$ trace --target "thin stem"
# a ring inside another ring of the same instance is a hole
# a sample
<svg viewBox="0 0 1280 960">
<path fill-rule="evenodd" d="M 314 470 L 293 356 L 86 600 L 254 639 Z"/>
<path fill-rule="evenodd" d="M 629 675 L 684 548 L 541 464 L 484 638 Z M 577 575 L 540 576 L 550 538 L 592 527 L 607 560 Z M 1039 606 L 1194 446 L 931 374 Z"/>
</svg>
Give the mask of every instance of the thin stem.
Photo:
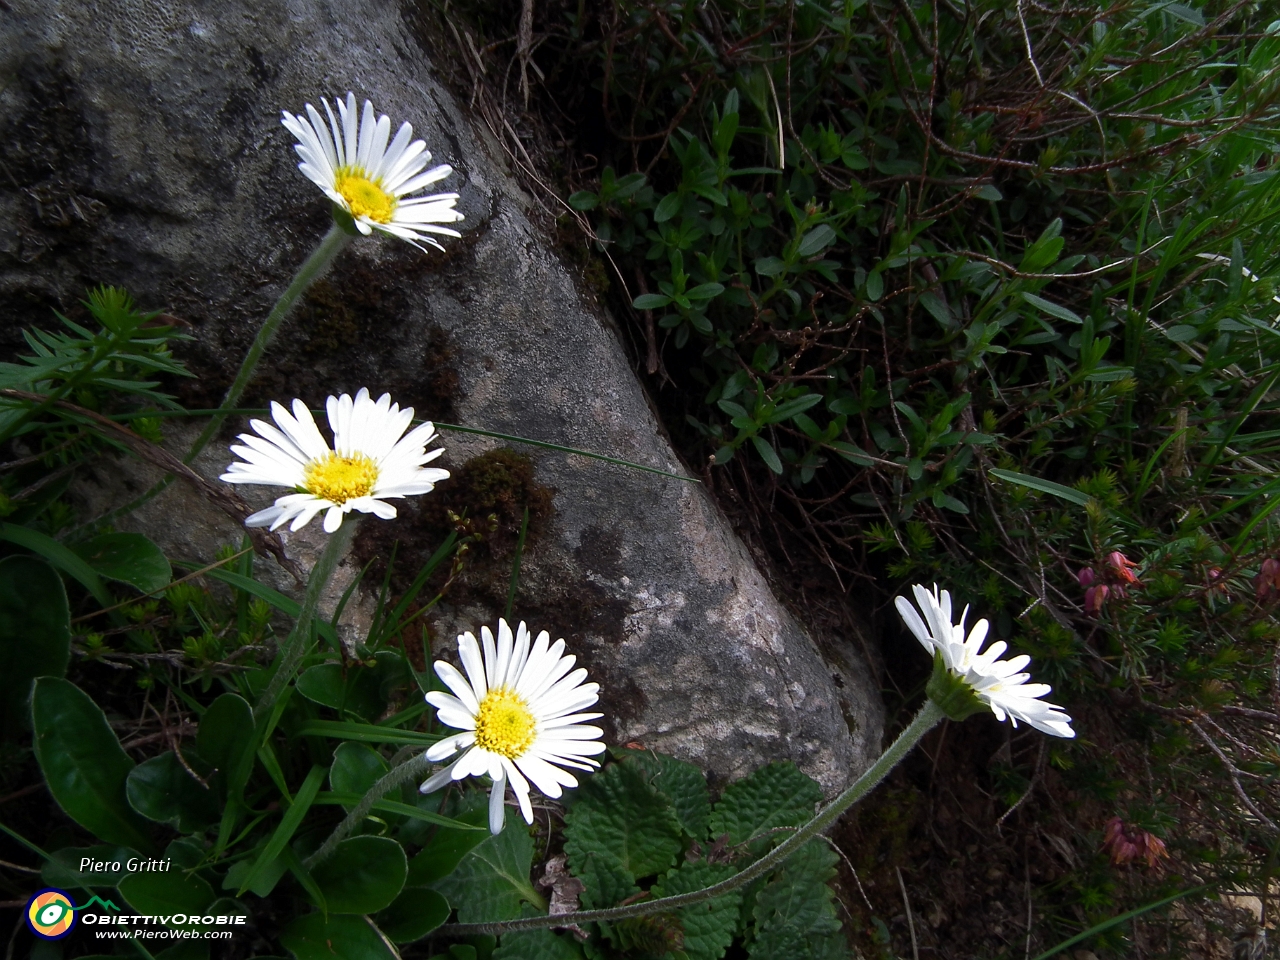
<svg viewBox="0 0 1280 960">
<path fill-rule="evenodd" d="M 234 407 L 251 381 L 261 357 L 273 339 L 280 325 L 309 286 L 327 272 L 334 259 L 353 239 L 352 235 L 335 222 L 308 259 L 302 265 L 261 326 L 242 363 L 235 379 L 223 397 L 220 407 Z M 225 419 L 223 414 L 215 416 L 201 433 L 184 459 L 189 464 L 217 434 Z"/>
<path fill-rule="evenodd" d="M 269 715 L 284 688 L 291 680 L 305 653 L 318 603 L 340 560 L 347 551 L 355 532 L 358 520 L 348 515 L 336 532 L 330 535 L 309 577 L 303 603 L 295 626 L 284 642 L 278 667 L 254 710 L 255 721 Z"/>
<path fill-rule="evenodd" d="M 418 777 L 432 765 L 421 751 L 417 756 L 393 768 L 375 783 L 315 852 L 303 862 L 308 869 L 313 869 L 330 855 L 339 843 L 349 835 L 367 816 L 375 803 L 389 792 Z"/>
<path fill-rule="evenodd" d="M 599 921 L 611 921 L 664 912 L 702 902 L 728 893 L 766 874 L 785 861 L 805 843 L 828 827 L 851 806 L 868 794 L 946 714 L 928 699 L 911 723 L 865 773 L 784 842 L 737 874 L 721 882 L 698 891 L 617 907 L 488 923 L 459 923 L 442 926 L 438 932 L 448 935 L 500 934 L 514 931 L 566 926 Z"/>
</svg>

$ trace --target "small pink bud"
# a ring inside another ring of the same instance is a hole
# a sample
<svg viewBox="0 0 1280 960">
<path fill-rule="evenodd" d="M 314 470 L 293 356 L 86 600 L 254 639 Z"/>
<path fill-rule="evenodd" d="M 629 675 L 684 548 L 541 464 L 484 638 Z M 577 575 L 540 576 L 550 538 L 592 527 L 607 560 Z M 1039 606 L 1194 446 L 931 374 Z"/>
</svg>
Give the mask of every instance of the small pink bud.
<svg viewBox="0 0 1280 960">
<path fill-rule="evenodd" d="M 1138 565 L 1131 561 L 1119 551 L 1114 551 L 1108 555 L 1107 559 L 1114 575 L 1123 582 L 1138 585 L 1140 581 L 1132 572 Z"/>
<path fill-rule="evenodd" d="M 1105 584 L 1099 584 L 1088 588 L 1085 593 L 1085 612 L 1096 617 L 1100 614 L 1102 606 L 1110 592 L 1110 588 Z"/>
<path fill-rule="evenodd" d="M 1086 567 L 1080 569 L 1077 575 L 1078 582 L 1083 587 L 1089 587 L 1096 581 L 1096 574 L 1092 568 Z"/>
</svg>

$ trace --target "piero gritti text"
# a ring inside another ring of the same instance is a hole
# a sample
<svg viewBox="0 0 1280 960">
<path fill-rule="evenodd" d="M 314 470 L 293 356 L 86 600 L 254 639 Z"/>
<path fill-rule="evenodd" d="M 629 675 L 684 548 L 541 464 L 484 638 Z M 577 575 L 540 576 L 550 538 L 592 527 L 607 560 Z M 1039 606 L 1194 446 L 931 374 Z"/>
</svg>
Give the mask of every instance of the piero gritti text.
<svg viewBox="0 0 1280 960">
<path fill-rule="evenodd" d="M 171 872 L 171 858 L 130 858 L 126 861 L 101 861 L 86 857 L 80 859 L 79 872 L 104 873 L 144 873 Z"/>
</svg>

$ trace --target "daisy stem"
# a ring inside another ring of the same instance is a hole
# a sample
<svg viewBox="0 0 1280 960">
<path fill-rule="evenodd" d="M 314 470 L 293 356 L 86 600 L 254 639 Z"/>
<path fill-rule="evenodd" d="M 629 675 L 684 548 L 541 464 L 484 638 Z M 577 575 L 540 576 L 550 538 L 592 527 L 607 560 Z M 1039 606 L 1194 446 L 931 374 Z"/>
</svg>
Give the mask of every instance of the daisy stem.
<svg viewBox="0 0 1280 960">
<path fill-rule="evenodd" d="M 734 876 L 701 890 L 618 907 L 486 923 L 456 923 L 443 926 L 437 932 L 449 935 L 501 934 L 515 931 L 564 926 L 600 921 L 612 921 L 665 912 L 699 903 L 726 894 L 768 873 L 783 863 L 805 843 L 831 825 L 847 810 L 870 792 L 946 714 L 931 700 L 927 700 L 911 723 L 865 773 L 781 844 Z"/>
<path fill-rule="evenodd" d="M 312 870 L 330 855 L 339 843 L 361 824 L 377 801 L 391 791 L 415 779 L 433 765 L 420 751 L 416 756 L 393 768 L 375 783 L 314 853 L 304 861 L 304 866 Z"/>
<path fill-rule="evenodd" d="M 358 523 L 354 518 L 346 517 L 337 531 L 327 537 L 327 541 L 309 576 L 302 606 L 295 625 L 283 643 L 278 666 L 254 710 L 255 720 L 269 716 L 283 690 L 291 680 L 306 651 L 319 601 L 340 561 L 351 543 Z"/>
<path fill-rule="evenodd" d="M 264 321 L 243 360 L 235 379 L 218 405 L 222 408 L 234 408 L 252 379 L 258 364 L 281 324 L 306 290 L 327 271 L 335 258 L 353 239 L 353 234 L 334 223 L 312 253 L 299 269 Z M 191 447 L 183 462 L 190 463 L 216 435 L 228 415 L 221 412 L 213 417 Z"/>
</svg>

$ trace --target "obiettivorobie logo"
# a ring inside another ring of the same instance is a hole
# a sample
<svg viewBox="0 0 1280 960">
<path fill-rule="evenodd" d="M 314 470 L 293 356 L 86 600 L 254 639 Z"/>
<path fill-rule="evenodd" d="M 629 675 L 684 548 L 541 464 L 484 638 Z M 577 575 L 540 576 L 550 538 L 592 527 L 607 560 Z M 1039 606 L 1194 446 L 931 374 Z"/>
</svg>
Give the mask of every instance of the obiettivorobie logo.
<svg viewBox="0 0 1280 960">
<path fill-rule="evenodd" d="M 110 901 L 105 901 L 96 896 L 80 907 L 75 906 L 68 894 L 58 889 L 50 888 L 36 892 L 27 904 L 27 920 L 32 931 L 39 937 L 50 940 L 61 939 L 71 932 L 76 923 L 76 913 L 96 904 L 103 908 L 119 912 L 120 908 Z"/>
</svg>

